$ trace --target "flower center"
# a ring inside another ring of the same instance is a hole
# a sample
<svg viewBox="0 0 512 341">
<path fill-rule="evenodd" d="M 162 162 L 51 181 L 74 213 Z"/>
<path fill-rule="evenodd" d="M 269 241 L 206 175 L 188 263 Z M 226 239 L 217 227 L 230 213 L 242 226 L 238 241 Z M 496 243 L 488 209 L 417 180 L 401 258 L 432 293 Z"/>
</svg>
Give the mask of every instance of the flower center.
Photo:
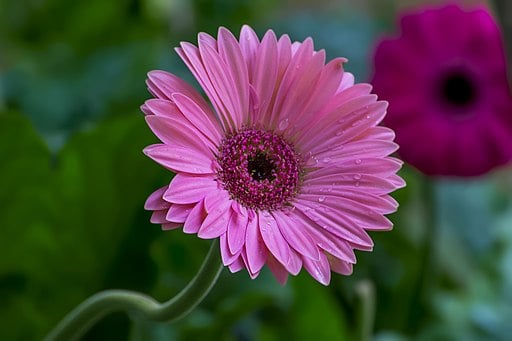
<svg viewBox="0 0 512 341">
<path fill-rule="evenodd" d="M 226 137 L 222 142 L 219 149 L 218 160 L 220 167 L 217 173 L 218 179 L 222 185 L 230 194 L 231 198 L 248 208 L 263 210 L 274 210 L 290 204 L 297 191 L 301 173 L 301 159 L 292 146 L 280 136 L 268 131 L 264 131 L 256 129 L 245 129 Z"/>
<path fill-rule="evenodd" d="M 248 163 L 248 169 L 249 173 L 252 177 L 253 180 L 260 181 L 267 179 L 271 181 L 275 179 L 274 175 L 272 174 L 274 170 L 274 165 L 271 160 L 268 156 L 262 153 L 258 153 L 253 157 L 249 158 Z"/>
<path fill-rule="evenodd" d="M 476 90 L 474 85 L 472 81 L 463 73 L 459 72 L 455 72 L 450 74 L 442 80 L 441 91 L 441 95 L 444 100 L 448 103 L 455 106 L 466 106 L 474 102 L 476 95 Z"/>
</svg>

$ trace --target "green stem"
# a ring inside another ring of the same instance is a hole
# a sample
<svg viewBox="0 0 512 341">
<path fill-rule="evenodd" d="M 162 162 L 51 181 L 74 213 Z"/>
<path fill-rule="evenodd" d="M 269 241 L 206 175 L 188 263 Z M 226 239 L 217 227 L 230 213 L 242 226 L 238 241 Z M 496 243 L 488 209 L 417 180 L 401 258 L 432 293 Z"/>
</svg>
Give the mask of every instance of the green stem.
<svg viewBox="0 0 512 341">
<path fill-rule="evenodd" d="M 356 284 L 355 290 L 358 302 L 357 311 L 357 340 L 362 341 L 370 341 L 372 338 L 374 325 L 376 305 L 375 298 L 375 288 L 373 283 L 368 280 L 362 280 Z"/>
<path fill-rule="evenodd" d="M 134 312 L 149 320 L 156 321 L 169 321 L 176 320 L 190 313 L 206 296 L 216 282 L 223 268 L 218 247 L 217 239 L 212 244 L 208 253 L 198 272 L 191 282 L 177 295 L 168 301 L 160 303 L 151 297 L 142 293 L 125 290 L 108 290 L 95 294 L 84 301 L 67 315 L 48 335 L 45 339 L 46 341 L 75 340 L 82 335 L 96 322 L 109 313 L 116 311 Z"/>
<path fill-rule="evenodd" d="M 426 177 L 422 181 L 423 202 L 425 209 L 424 226 L 423 226 L 425 233 L 423 246 L 421 252 L 421 257 L 418 277 L 417 277 L 411 302 L 406 330 L 410 333 L 416 333 L 429 308 L 429 301 L 430 291 L 435 282 L 436 275 L 435 266 L 436 261 L 434 249 L 438 236 L 438 221 L 436 205 L 436 193 L 435 182 Z"/>
<path fill-rule="evenodd" d="M 501 26 L 501 29 L 505 45 L 505 53 L 507 58 L 508 70 L 508 75 L 509 81 L 512 85 L 512 19 L 512 3 L 508 0 L 494 0 L 490 2 L 493 4 L 495 14 L 498 18 Z"/>
</svg>

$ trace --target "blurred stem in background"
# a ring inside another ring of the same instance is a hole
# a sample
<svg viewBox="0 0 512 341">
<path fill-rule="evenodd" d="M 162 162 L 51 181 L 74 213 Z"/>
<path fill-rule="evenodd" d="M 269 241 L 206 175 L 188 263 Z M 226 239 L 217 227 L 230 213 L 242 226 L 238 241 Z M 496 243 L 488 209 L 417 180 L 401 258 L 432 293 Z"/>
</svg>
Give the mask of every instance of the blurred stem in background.
<svg viewBox="0 0 512 341">
<path fill-rule="evenodd" d="M 213 287 L 219 276 L 223 267 L 220 256 L 217 238 L 211 245 L 207 255 L 197 274 L 189 284 L 177 295 L 168 301 L 160 303 L 151 297 L 138 292 L 123 290 L 109 290 L 98 293 L 90 297 L 68 314 L 45 339 L 49 341 L 64 341 L 78 339 L 93 325 L 107 314 L 116 311 L 126 311 L 145 319 L 164 322 L 176 320 L 185 316 L 189 313 L 203 300 Z"/>
<path fill-rule="evenodd" d="M 512 1 L 508 0 L 492 0 L 491 2 L 494 7 L 495 14 L 500 23 L 502 28 L 502 32 L 505 44 L 505 51 L 508 63 L 508 75 L 509 83 L 512 84 L 512 70 L 511 72 L 512 64 Z"/>
<path fill-rule="evenodd" d="M 375 286 L 370 280 L 362 280 L 357 283 L 355 287 L 357 310 L 357 329 L 356 340 L 363 341 L 369 341 L 372 339 L 374 326 L 376 309 Z"/>
<path fill-rule="evenodd" d="M 423 239 L 424 241 L 422 246 L 420 267 L 413 291 L 414 295 L 411 301 L 407 326 L 407 331 L 412 335 L 416 335 L 421 328 L 421 324 L 429 310 L 431 293 L 430 291 L 436 287 L 438 275 L 436 270 L 437 268 L 437 261 L 436 257 L 435 246 L 438 241 L 439 231 L 438 221 L 436 184 L 434 179 L 424 176 L 421 183 L 422 196 L 422 200 L 424 207 L 424 224 L 423 228 L 425 234 Z"/>
</svg>

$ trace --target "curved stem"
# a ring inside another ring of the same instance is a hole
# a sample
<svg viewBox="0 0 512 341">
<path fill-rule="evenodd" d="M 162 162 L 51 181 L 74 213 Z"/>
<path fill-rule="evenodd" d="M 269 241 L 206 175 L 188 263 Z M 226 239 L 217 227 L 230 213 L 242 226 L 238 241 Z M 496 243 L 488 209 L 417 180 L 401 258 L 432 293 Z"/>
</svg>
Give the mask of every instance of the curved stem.
<svg viewBox="0 0 512 341">
<path fill-rule="evenodd" d="M 190 313 L 206 296 L 216 282 L 223 268 L 218 247 L 218 243 L 216 239 L 212 244 L 206 257 L 198 272 L 191 282 L 178 294 L 167 302 L 160 303 L 151 297 L 142 293 L 125 290 L 108 290 L 95 294 L 84 301 L 67 315 L 48 335 L 44 340 L 51 341 L 70 340 L 77 339 L 82 335 L 96 322 L 109 313 L 116 311 L 125 311 L 135 313 L 146 319 L 154 321 L 169 321 L 176 320 Z"/>
</svg>

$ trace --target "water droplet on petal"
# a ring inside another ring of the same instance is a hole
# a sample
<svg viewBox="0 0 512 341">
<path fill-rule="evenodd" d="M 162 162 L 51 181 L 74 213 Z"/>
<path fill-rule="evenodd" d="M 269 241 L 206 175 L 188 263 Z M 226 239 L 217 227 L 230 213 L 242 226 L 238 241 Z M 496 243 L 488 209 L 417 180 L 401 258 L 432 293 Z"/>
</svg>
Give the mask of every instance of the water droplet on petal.
<svg viewBox="0 0 512 341">
<path fill-rule="evenodd" d="M 361 165 L 362 160 L 360 159 L 356 159 L 355 162 L 355 164 L 359 165 L 360 163 Z"/>
<path fill-rule="evenodd" d="M 322 162 L 324 163 L 328 163 L 332 160 L 331 159 L 330 157 L 326 157 L 322 159 Z"/>
<path fill-rule="evenodd" d="M 326 198 L 325 196 L 320 196 L 318 199 L 319 202 L 324 202 Z"/>
<path fill-rule="evenodd" d="M 289 123 L 289 119 L 287 118 L 285 119 L 280 121 L 279 125 L 278 126 L 279 130 L 284 130 L 288 127 Z"/>
<path fill-rule="evenodd" d="M 354 174 L 353 178 L 356 180 L 360 180 L 361 178 L 361 174 Z"/>
</svg>

